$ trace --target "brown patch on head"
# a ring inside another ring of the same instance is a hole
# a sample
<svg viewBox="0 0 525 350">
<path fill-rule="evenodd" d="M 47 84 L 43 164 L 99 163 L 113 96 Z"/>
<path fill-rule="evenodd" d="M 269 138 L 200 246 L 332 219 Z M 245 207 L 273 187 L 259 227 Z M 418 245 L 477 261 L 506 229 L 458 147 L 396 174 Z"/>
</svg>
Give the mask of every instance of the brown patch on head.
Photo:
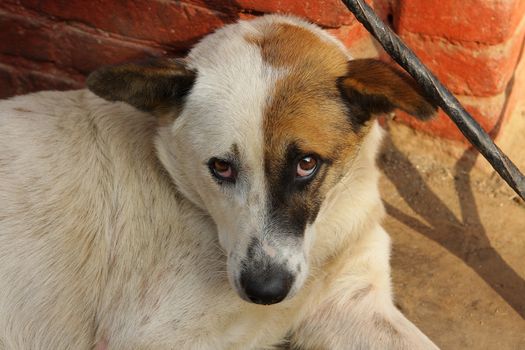
<svg viewBox="0 0 525 350">
<path fill-rule="evenodd" d="M 262 29 L 260 35 L 246 38 L 250 43 L 259 46 L 264 62 L 283 72 L 283 77 L 276 82 L 266 108 L 264 120 L 265 150 L 265 169 L 270 190 L 271 215 L 276 220 L 303 233 L 305 224 L 314 220 L 326 194 L 347 170 L 351 161 L 369 129 L 371 115 L 389 111 L 396 106 L 424 117 L 433 113 L 436 109 L 426 101 L 413 83 L 383 63 L 371 60 L 350 60 L 337 44 L 303 27 L 287 24 L 272 23 Z M 301 158 L 311 153 L 320 157 L 321 165 L 310 181 L 298 183 L 295 177 L 295 167 Z"/>
<path fill-rule="evenodd" d="M 262 30 L 262 36 L 251 36 L 246 38 L 247 41 L 260 47 L 262 57 L 264 61 L 275 67 L 281 67 L 302 66 L 306 69 L 310 68 L 316 70 L 320 69 L 327 70 L 337 77 L 345 74 L 346 70 L 347 57 L 339 48 L 335 43 L 320 37 L 308 29 L 294 25 L 282 23 L 275 23 L 269 25 Z"/>
<path fill-rule="evenodd" d="M 248 38 L 250 42 L 260 47 L 263 60 L 273 67 L 284 70 L 284 77 L 277 81 L 265 113 L 264 125 L 265 145 L 265 169 L 271 193 L 270 201 L 273 213 L 278 216 L 277 220 L 289 227 L 294 225 L 300 234 L 307 223 L 314 220 L 325 195 L 342 174 L 344 166 L 354 153 L 364 133 L 354 131 L 347 117 L 347 107 L 341 96 L 336 80 L 346 74 L 348 58 L 335 43 L 320 37 L 308 29 L 288 24 L 273 24 L 264 29 L 261 36 Z M 295 182 L 295 171 L 297 163 L 302 157 L 311 154 L 317 155 L 322 160 L 317 173 L 308 184 Z"/>
<path fill-rule="evenodd" d="M 348 58 L 335 43 L 320 37 L 306 28 L 288 24 L 273 24 L 267 28 L 262 37 L 253 40 L 260 48 L 264 61 L 277 68 L 286 70 L 285 77 L 277 82 L 270 103 L 267 107 L 265 114 L 264 129 L 266 137 L 267 153 L 277 156 L 272 158 L 282 158 L 287 147 L 293 142 L 306 153 L 314 151 L 323 157 L 331 155 L 339 146 L 341 139 L 347 139 L 348 126 L 345 107 L 336 84 L 337 78 L 346 74 Z"/>
</svg>

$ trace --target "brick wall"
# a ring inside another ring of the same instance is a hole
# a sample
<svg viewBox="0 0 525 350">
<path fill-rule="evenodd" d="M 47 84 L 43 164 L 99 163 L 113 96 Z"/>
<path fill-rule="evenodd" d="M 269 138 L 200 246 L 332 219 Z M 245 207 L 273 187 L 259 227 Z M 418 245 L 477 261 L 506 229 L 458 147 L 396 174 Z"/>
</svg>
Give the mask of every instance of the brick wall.
<svg viewBox="0 0 525 350">
<path fill-rule="evenodd" d="M 460 100 L 486 130 L 495 135 L 508 120 L 513 113 L 514 100 L 520 97 L 517 92 L 521 91 L 521 99 L 525 98 L 523 92 L 524 88 L 514 83 L 523 80 L 516 78 L 515 74 L 518 61 L 523 59 L 525 28 L 525 0 L 401 0 L 396 3 L 394 18 L 394 28 L 406 42 L 452 92 L 456 94 Z M 462 140 L 462 137 L 450 120 L 442 112 L 438 119 L 425 125 L 415 122 L 411 119 L 401 116 L 408 123 L 443 137 Z"/>
<path fill-rule="evenodd" d="M 389 59 L 349 13 L 339 0 L 182 0 L 0 0 L 0 98 L 45 89 L 66 89 L 82 87 L 86 75 L 98 66 L 151 56 L 170 55 L 183 55 L 199 38 L 226 23 L 271 12 L 293 13 L 319 24 L 341 39 L 356 57 L 375 57 Z M 459 98 L 487 130 L 492 131 L 503 123 L 512 110 L 513 100 L 523 97 L 522 79 L 514 79 L 515 68 L 522 54 L 525 31 L 525 0 L 367 0 L 382 18 L 387 21 Z M 436 135 L 452 139 L 462 138 L 444 115 L 429 124 L 420 124 L 400 113 L 400 120 Z"/>
</svg>

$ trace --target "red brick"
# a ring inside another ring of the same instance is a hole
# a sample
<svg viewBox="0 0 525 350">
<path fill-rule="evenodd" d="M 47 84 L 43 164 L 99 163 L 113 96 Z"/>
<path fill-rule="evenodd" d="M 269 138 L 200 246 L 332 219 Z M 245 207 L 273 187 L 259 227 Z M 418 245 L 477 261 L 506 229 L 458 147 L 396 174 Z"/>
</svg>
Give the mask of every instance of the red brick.
<svg viewBox="0 0 525 350">
<path fill-rule="evenodd" d="M 196 6 L 210 10 L 210 11 L 222 13 L 224 15 L 231 18 L 237 18 L 240 14 L 241 8 L 236 1 L 226 0 L 180 0 L 178 1 L 187 4 Z"/>
<path fill-rule="evenodd" d="M 323 26 L 335 28 L 344 25 L 348 25 L 354 23 L 355 19 L 351 13 L 340 0 L 327 0 L 323 1 L 311 0 L 300 1 L 298 0 L 276 0 L 272 1 L 264 0 L 237 0 L 236 3 L 244 9 L 254 11 L 266 13 L 281 13 L 294 14 L 312 21 Z M 367 0 L 367 2 L 372 2 L 372 0 Z"/>
<path fill-rule="evenodd" d="M 244 13 L 242 12 L 238 14 L 239 18 L 239 20 L 250 20 L 256 18 L 257 16 L 251 13 Z"/>
<path fill-rule="evenodd" d="M 482 127 L 486 131 L 490 133 L 497 131 L 498 123 L 502 115 L 506 99 L 506 95 L 503 93 L 498 95 L 490 97 L 478 98 L 465 96 L 459 97 L 459 100 L 474 118 Z M 440 110 L 437 116 L 432 121 L 423 122 L 418 120 L 404 112 L 400 111 L 396 113 L 396 119 L 417 129 L 433 135 L 452 140 L 460 141 L 466 143 L 468 142 L 456 126 L 444 112 Z"/>
<path fill-rule="evenodd" d="M 515 118 L 520 117 L 515 114 L 518 103 L 524 103 L 525 97 L 525 48 L 523 49 L 520 61 L 517 66 L 513 77 L 512 82 L 509 87 L 511 90 L 508 98 L 505 105 L 505 109 L 503 115 L 503 120 L 501 121 L 502 127 L 501 126 L 502 131 L 501 134 L 505 135 L 505 129 L 511 118 Z"/>
<path fill-rule="evenodd" d="M 450 40 L 471 41 L 492 44 L 496 44 L 505 41 L 513 35 L 519 23 L 525 16 L 525 1 L 521 0 L 430 0 L 399 0 L 394 22 L 397 33 L 404 34 L 410 32 L 443 37 Z"/>
<path fill-rule="evenodd" d="M 346 47 L 350 47 L 359 41 L 369 36 L 370 35 L 363 26 L 358 23 L 354 23 L 354 24 L 333 29 L 328 29 L 327 32 L 328 32 L 340 40 Z"/>
<path fill-rule="evenodd" d="M 523 56 L 516 70 L 512 86 L 512 90 L 506 104 L 503 118 L 500 129 L 495 140 L 497 144 L 501 149 L 514 163 L 524 174 L 525 172 L 525 153 L 523 150 L 523 137 L 525 133 L 525 56 Z M 480 160 L 476 165 L 490 174 L 492 169 L 485 160 Z"/>
<path fill-rule="evenodd" d="M 343 42 L 343 43 L 348 49 L 353 58 L 360 58 L 381 57 L 385 54 L 378 44 L 375 40 L 360 23 L 354 23 L 353 25 L 345 26 L 335 29 L 329 29 L 328 31 L 337 38 Z"/>
<path fill-rule="evenodd" d="M 426 37 L 415 34 L 406 34 L 402 36 L 408 46 L 412 48 L 421 59 L 438 77 L 445 85 L 455 93 L 463 95 L 484 96 L 490 96 L 502 92 L 511 78 L 519 56 L 525 33 L 525 26 L 521 31 L 505 42 L 497 45 L 462 44 L 455 44 L 443 39 Z"/>
<path fill-rule="evenodd" d="M 166 52 L 161 49 L 149 47 L 115 39 L 92 35 L 73 28 L 69 28 L 62 31 L 57 38 L 59 42 L 63 40 L 64 44 L 57 47 L 57 55 L 63 59 L 58 58 L 56 62 L 63 62 L 64 65 L 74 68 L 83 73 L 87 73 L 92 71 L 102 65 L 112 64 L 149 57 L 161 56 Z M 64 57 L 62 55 L 64 51 L 69 53 Z"/>
<path fill-rule="evenodd" d="M 201 37 L 226 23 L 236 20 L 219 12 L 202 7 L 175 1 L 153 0 L 117 1 L 112 0 L 98 1 L 74 0 L 63 1 L 49 0 L 20 0 L 20 3 L 28 8 L 51 15 L 64 20 L 80 22 L 104 31 L 129 37 L 152 41 L 177 48 L 187 49 Z"/>
<path fill-rule="evenodd" d="M 388 16 L 392 14 L 393 10 L 393 5 L 394 1 L 390 0 L 372 0 L 372 2 L 368 1 L 367 2 L 371 5 L 374 10 L 375 13 L 385 22 L 389 24 L 389 20 Z"/>
<path fill-rule="evenodd" d="M 45 49 L 52 44 L 48 41 L 52 40 L 50 33 L 42 31 L 43 25 L 34 20 L 9 13 L 0 10 L 0 52 L 12 55 L 20 55 L 24 53 L 34 59 L 42 61 L 48 60 L 49 56 L 48 50 Z"/>
<path fill-rule="evenodd" d="M 148 56 L 158 56 L 165 52 L 161 49 L 124 41 L 94 33 L 88 33 L 61 22 L 53 23 L 35 17 L 31 18 L 10 14 L 0 10 L 0 53 L 30 58 L 39 61 L 54 62 L 60 66 L 73 68 L 83 73 L 87 73 L 104 64 L 110 64 Z"/>
<path fill-rule="evenodd" d="M 57 75 L 39 71 L 22 70 L 18 73 L 19 89 L 20 93 L 25 93 L 46 90 L 61 90 L 61 91 L 73 89 L 77 89 L 83 87 L 82 83 L 70 79 L 66 77 L 57 76 Z"/>
<path fill-rule="evenodd" d="M 15 70 L 14 68 L 0 63 L 0 99 L 9 97 L 15 95 L 17 92 L 17 83 L 15 74 Z"/>
<path fill-rule="evenodd" d="M 65 90 L 83 87 L 83 82 L 77 79 L 71 78 L 66 74 L 60 75 L 55 71 L 51 72 L 46 72 L 42 70 L 34 70 L 10 65 L 0 64 L 0 98 L 6 98 L 12 96 L 43 90 Z"/>
</svg>

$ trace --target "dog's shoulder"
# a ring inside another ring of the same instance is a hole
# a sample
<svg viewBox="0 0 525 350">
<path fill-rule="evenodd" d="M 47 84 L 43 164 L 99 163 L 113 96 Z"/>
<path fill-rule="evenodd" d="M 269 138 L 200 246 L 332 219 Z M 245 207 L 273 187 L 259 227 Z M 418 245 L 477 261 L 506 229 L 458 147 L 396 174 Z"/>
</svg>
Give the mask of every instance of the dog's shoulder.
<svg viewBox="0 0 525 350">
<path fill-rule="evenodd" d="M 108 144 L 122 142 L 131 138 L 140 138 L 141 133 L 153 133 L 154 125 L 154 118 L 146 113 L 141 112 L 123 103 L 111 103 L 99 98 L 87 90 L 73 90 L 71 91 L 45 91 L 11 98 L 0 102 L 0 131 L 4 143 L 11 144 L 13 148 L 23 143 L 27 144 L 29 140 L 35 145 L 48 149 L 61 146 L 60 141 L 75 143 L 68 145 L 73 148 L 86 142 L 93 143 L 94 140 L 100 142 L 103 137 Z M 17 147 L 21 150 L 27 147 Z"/>
<path fill-rule="evenodd" d="M 10 221 L 27 222 L 29 232 L 41 230 L 38 220 L 50 221 L 55 215 L 62 223 L 59 231 L 75 230 L 79 227 L 88 226 L 91 216 L 93 229 L 100 226 L 101 217 L 109 214 L 109 204 L 120 186 L 136 189 L 153 192 L 161 190 L 153 188 L 163 177 L 155 155 L 154 136 L 156 131 L 155 118 L 123 103 L 110 103 L 85 90 L 63 92 L 47 91 L 13 98 L 0 102 L 0 172 L 2 179 L 0 186 L 0 195 L 7 205 L 0 209 L 0 215 L 9 213 Z M 72 218 L 63 222 L 68 217 Z"/>
<path fill-rule="evenodd" d="M 124 103 L 111 103 L 96 96 L 87 90 L 76 90 L 67 92 L 47 91 L 12 98 L 0 102 L 0 147 L 2 151 L 0 155 L 2 172 L 19 176 L 42 173 L 66 175 L 71 178 L 74 173 L 82 169 L 91 172 L 101 168 L 133 167 L 130 162 L 141 164 L 153 164 L 155 158 L 153 140 L 156 129 L 155 118 Z"/>
</svg>

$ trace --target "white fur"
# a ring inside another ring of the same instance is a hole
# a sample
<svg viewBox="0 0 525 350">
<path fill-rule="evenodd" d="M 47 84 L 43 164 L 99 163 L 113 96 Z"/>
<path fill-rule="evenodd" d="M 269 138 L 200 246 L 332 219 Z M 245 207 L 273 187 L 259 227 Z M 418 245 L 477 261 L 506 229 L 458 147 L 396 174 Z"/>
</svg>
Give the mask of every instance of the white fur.
<svg viewBox="0 0 525 350">
<path fill-rule="evenodd" d="M 391 294 L 389 262 L 390 240 L 380 226 L 383 210 L 378 191 L 375 158 L 382 134 L 375 123 L 354 160 L 346 177 L 329 192 L 316 220 L 306 231 L 304 248 L 296 251 L 292 246 L 262 239 L 267 254 L 291 256 L 305 267 L 289 298 L 276 305 L 262 306 L 242 301 L 234 287 L 240 261 L 251 236 L 261 233 L 266 214 L 262 124 L 263 110 L 276 80 L 287 73 L 264 64 L 257 47 L 244 41 L 245 33 L 256 33 L 259 28 L 279 21 L 305 27 L 344 51 L 343 45 L 316 27 L 291 17 L 266 16 L 258 20 L 227 26 L 202 41 L 188 56 L 188 64 L 200 73 L 181 113 L 173 124 L 158 129 L 154 117 L 122 103 L 109 103 L 84 90 L 65 92 L 42 92 L 0 102 L 0 334 L 0 350 L 45 349 L 88 349 L 105 346 L 109 349 L 268 349 L 289 334 L 295 343 L 307 349 L 433 349 L 437 348 L 394 307 Z M 231 152 L 232 143 L 237 145 L 247 175 L 232 189 L 218 187 L 204 165 L 209 158 Z"/>
</svg>

